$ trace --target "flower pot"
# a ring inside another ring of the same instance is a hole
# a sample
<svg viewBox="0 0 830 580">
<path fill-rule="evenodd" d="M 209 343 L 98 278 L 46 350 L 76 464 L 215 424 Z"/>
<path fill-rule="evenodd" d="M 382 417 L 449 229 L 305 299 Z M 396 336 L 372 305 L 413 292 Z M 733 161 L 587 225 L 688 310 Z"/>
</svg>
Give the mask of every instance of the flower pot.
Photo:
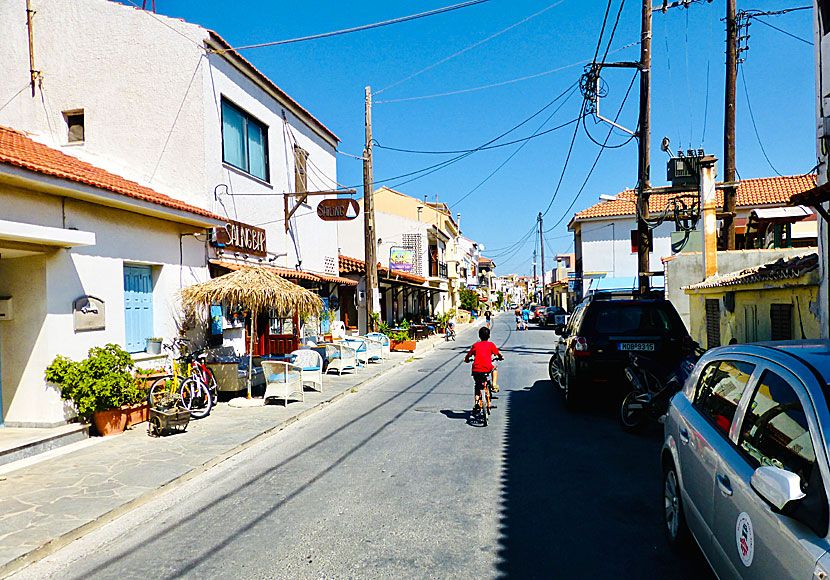
<svg viewBox="0 0 830 580">
<path fill-rule="evenodd" d="M 127 415 L 127 422 L 126 427 L 128 428 L 133 425 L 147 421 L 149 414 L 149 405 L 147 401 L 133 405 L 127 406 L 121 408 Z"/>
<path fill-rule="evenodd" d="M 400 341 L 390 340 L 390 350 L 394 351 L 403 352 L 414 352 L 416 347 L 416 340 L 410 340 Z"/>
<path fill-rule="evenodd" d="M 162 339 L 147 339 L 146 344 L 146 352 L 149 354 L 156 354 L 156 355 L 161 353 L 161 349 Z"/>
<path fill-rule="evenodd" d="M 122 408 L 117 408 L 106 411 L 96 412 L 93 415 L 93 423 L 99 435 L 104 436 L 116 435 L 122 433 L 126 428 L 129 413 Z"/>
<path fill-rule="evenodd" d="M 150 388 L 156 380 L 162 377 L 168 376 L 168 372 L 162 371 L 147 375 L 136 375 L 136 377 L 139 382 L 139 388 L 145 390 L 149 390 Z"/>
</svg>

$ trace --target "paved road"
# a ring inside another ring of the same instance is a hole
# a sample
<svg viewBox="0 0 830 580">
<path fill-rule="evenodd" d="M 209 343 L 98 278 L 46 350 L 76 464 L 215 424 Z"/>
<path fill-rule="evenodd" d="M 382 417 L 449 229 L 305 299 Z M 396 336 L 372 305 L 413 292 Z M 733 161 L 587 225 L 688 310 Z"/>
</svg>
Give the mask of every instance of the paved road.
<svg viewBox="0 0 830 580">
<path fill-rule="evenodd" d="M 471 426 L 472 381 L 461 357 L 473 334 L 448 344 L 323 411 L 296 424 L 149 505 L 71 545 L 15 578 L 79 579 L 180 578 L 297 579 L 532 578 L 711 579 L 699 554 L 679 560 L 670 553 L 662 535 L 658 429 L 639 437 L 621 433 L 612 409 L 570 415 L 545 375 L 552 331 L 534 329 L 520 333 L 510 330 L 511 317 L 503 315 L 496 321 L 493 339 L 508 359 L 501 364 L 501 395 L 489 428 Z"/>
</svg>

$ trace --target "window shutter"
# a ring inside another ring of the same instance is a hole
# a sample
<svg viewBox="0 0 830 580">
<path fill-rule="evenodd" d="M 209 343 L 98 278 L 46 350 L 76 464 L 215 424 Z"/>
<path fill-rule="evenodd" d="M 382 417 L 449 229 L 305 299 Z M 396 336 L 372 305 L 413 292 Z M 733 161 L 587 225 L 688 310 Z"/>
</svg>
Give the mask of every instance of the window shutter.
<svg viewBox="0 0 830 580">
<path fill-rule="evenodd" d="M 707 344 L 707 348 L 710 348 L 720 346 L 720 324 L 719 301 L 718 299 L 705 299 L 706 322 Z"/>
<path fill-rule="evenodd" d="M 792 304 L 770 304 L 770 310 L 771 332 L 771 340 L 788 340 L 792 339 Z"/>
</svg>

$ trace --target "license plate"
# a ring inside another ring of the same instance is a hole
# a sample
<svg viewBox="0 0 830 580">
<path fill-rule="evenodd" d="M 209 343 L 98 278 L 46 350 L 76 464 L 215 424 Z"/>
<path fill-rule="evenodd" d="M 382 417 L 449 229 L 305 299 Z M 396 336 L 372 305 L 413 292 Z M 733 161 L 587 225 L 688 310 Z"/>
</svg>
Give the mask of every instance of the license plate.
<svg viewBox="0 0 830 580">
<path fill-rule="evenodd" d="M 623 343 L 619 343 L 618 350 L 625 351 L 654 351 L 656 346 L 652 343 L 641 343 L 625 342 Z"/>
</svg>

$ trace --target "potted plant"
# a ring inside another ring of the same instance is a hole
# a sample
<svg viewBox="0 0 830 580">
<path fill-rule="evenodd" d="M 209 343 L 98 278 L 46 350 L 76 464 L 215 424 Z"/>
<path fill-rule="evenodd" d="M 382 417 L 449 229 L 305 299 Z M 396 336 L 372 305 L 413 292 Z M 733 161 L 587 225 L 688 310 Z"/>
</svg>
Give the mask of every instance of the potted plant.
<svg viewBox="0 0 830 580">
<path fill-rule="evenodd" d="M 76 362 L 59 354 L 46 369 L 46 380 L 60 387 L 61 399 L 73 401 L 82 420 L 92 422 L 100 435 L 108 435 L 120 433 L 127 427 L 130 416 L 142 405 L 146 406 L 146 401 L 142 402 L 142 394 L 138 387 L 134 372 L 134 364 L 129 354 L 115 344 L 108 344 L 102 347 L 93 347 L 84 361 Z"/>
<path fill-rule="evenodd" d="M 146 352 L 149 354 L 160 354 L 161 352 L 162 338 L 152 337 L 154 338 L 146 338 Z"/>
<path fill-rule="evenodd" d="M 416 347 L 416 341 L 410 339 L 409 336 L 408 330 L 404 329 L 390 335 L 390 350 L 404 352 L 414 352 Z"/>
</svg>

